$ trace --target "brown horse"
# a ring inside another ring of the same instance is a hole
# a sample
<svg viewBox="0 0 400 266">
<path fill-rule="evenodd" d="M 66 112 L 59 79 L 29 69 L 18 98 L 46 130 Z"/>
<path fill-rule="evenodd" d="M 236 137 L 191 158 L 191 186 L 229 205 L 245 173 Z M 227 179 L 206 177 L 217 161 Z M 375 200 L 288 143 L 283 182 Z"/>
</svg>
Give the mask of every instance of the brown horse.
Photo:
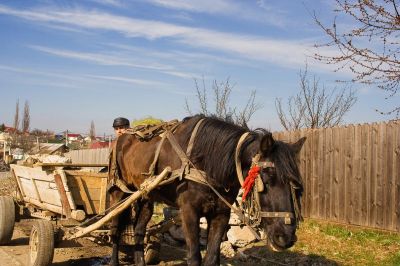
<svg viewBox="0 0 400 266">
<path fill-rule="evenodd" d="M 305 137 L 293 144 L 274 140 L 271 133 L 264 130 L 250 131 L 237 152 L 238 142 L 247 130 L 234 124 L 225 122 L 218 119 L 198 115 L 184 119 L 173 134 L 178 144 L 186 151 L 192 132 L 199 120 L 204 119 L 198 129 L 190 156 L 190 161 L 195 168 L 203 171 L 208 185 L 197 182 L 184 177 L 175 179 L 172 183 L 161 186 L 140 201 L 136 203 L 134 225 L 135 229 L 133 254 L 136 265 L 145 265 L 143 247 L 146 226 L 152 215 L 154 201 L 160 201 L 179 208 L 187 247 L 187 265 L 200 265 L 202 261 L 199 240 L 199 219 L 205 216 L 208 226 L 208 237 L 206 254 L 203 260 L 204 265 L 220 265 L 220 246 L 223 236 L 227 229 L 231 210 L 227 203 L 233 204 L 241 187 L 236 170 L 235 159 L 236 153 L 244 176 L 246 176 L 257 157 L 257 164 L 261 169 L 259 173 L 264 189 L 253 193 L 257 195 L 260 207 L 259 213 L 260 221 L 259 226 L 265 230 L 269 247 L 275 250 L 282 250 L 291 247 L 296 241 L 295 231 L 298 225 L 302 182 L 296 161 L 296 156 L 305 141 Z M 130 189 L 138 188 L 148 176 L 150 166 L 154 160 L 160 137 L 155 137 L 147 141 L 140 141 L 134 136 L 126 134 L 117 139 L 117 162 L 121 177 Z M 159 173 L 168 165 L 173 169 L 180 169 L 183 162 L 167 139 L 161 147 L 154 171 L 155 175 Z M 118 216 L 113 221 L 114 228 L 113 243 L 112 265 L 118 265 L 118 223 Z M 125 195 L 116 186 L 110 189 L 112 202 L 120 200 Z"/>
</svg>

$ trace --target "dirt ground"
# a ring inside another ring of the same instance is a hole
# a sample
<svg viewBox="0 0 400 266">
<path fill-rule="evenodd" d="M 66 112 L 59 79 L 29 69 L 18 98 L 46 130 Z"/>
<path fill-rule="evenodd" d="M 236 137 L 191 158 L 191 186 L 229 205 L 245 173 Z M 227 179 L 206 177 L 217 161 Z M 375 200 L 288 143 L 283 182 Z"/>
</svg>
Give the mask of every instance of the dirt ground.
<svg viewBox="0 0 400 266">
<path fill-rule="evenodd" d="M 337 265 L 336 262 L 321 258 L 294 253 L 288 254 L 284 257 L 280 256 L 276 257 L 276 254 L 268 252 L 263 243 L 256 243 L 239 250 L 234 258 L 228 258 L 222 257 L 221 262 L 222 265 L 242 265 L 246 266 L 255 265 Z M 60 266 L 67 266 L 71 265 L 78 266 L 93 266 L 108 265 L 110 260 L 111 246 L 100 246 L 84 238 L 82 238 L 71 244 L 68 247 L 56 248 L 54 254 L 53 265 Z M 0 246 L 0 257 L 5 255 L 7 259 L 0 261 L 0 266 L 17 265 L 26 266 L 28 261 L 29 235 L 34 220 L 22 220 L 16 224 L 12 240 L 7 246 Z M 163 265 L 167 266 L 178 265 L 186 265 L 185 260 L 185 246 L 172 246 L 165 242 L 161 245 L 161 251 L 160 262 L 156 265 Z M 121 254 L 121 265 L 131 265 L 129 258 L 124 251 Z"/>
</svg>

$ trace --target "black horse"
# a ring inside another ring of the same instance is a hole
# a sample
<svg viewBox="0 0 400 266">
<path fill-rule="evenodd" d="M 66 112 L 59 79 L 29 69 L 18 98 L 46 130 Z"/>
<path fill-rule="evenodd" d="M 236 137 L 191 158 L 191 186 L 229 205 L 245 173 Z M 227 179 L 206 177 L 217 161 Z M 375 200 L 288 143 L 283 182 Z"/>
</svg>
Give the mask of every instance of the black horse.
<svg viewBox="0 0 400 266">
<path fill-rule="evenodd" d="M 295 157 L 305 141 L 305 137 L 293 144 L 274 140 L 271 133 L 264 130 L 249 131 L 236 125 L 214 118 L 198 116 L 186 118 L 175 130 L 173 134 L 178 144 L 186 151 L 193 131 L 198 122 L 203 119 L 198 129 L 190 156 L 190 161 L 194 166 L 191 171 L 195 168 L 203 171 L 207 184 L 185 177 L 175 179 L 172 183 L 161 186 L 137 203 L 137 210 L 134 224 L 135 230 L 133 254 L 136 265 L 144 265 L 143 241 L 147 224 L 153 215 L 153 201 L 162 201 L 170 205 L 179 207 L 187 248 L 187 265 L 200 265 L 202 261 L 199 240 L 199 219 L 205 216 L 208 226 L 208 237 L 206 254 L 203 260 L 203 265 L 220 265 L 220 246 L 223 236 L 227 229 L 231 210 L 228 205 L 234 202 L 241 186 L 236 169 L 238 162 L 243 175 L 246 176 L 251 168 L 258 165 L 258 177 L 263 189 L 249 193 L 256 194 L 260 208 L 258 212 L 261 227 L 265 230 L 269 247 L 274 250 L 282 250 L 293 246 L 296 241 L 295 233 L 300 215 L 300 199 L 302 191 L 302 182 Z M 155 137 L 147 141 L 140 141 L 134 136 L 126 134 L 118 139 L 116 149 L 118 166 L 121 177 L 129 189 L 136 190 L 147 177 L 150 168 L 154 169 L 154 174 L 160 173 L 167 165 L 174 169 L 182 169 L 182 158 L 178 156 L 174 147 L 168 139 L 160 146 L 160 151 L 156 153 L 161 137 Z M 113 243 L 112 265 L 118 265 L 118 230 L 114 230 Z M 110 190 L 112 203 L 118 201 L 125 196 L 117 186 Z M 118 216 L 113 221 L 114 228 L 118 229 Z M 245 132 L 249 135 L 241 139 Z M 238 148 L 238 143 L 242 139 L 242 143 Z"/>
</svg>

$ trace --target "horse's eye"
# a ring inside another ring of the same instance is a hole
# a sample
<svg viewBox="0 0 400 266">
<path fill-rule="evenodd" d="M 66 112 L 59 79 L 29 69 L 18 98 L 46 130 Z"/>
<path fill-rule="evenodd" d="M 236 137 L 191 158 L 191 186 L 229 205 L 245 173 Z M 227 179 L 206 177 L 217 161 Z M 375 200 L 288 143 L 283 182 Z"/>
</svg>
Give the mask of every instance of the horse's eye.
<svg viewBox="0 0 400 266">
<path fill-rule="evenodd" d="M 276 177 L 276 171 L 274 167 L 267 167 L 262 169 L 262 173 L 261 176 L 264 184 L 269 185 L 273 185 L 274 181 L 274 180 Z"/>
<path fill-rule="evenodd" d="M 261 176 L 263 183 L 269 185 L 272 181 L 272 177 L 273 179 L 272 175 L 269 175 L 265 170 L 264 168 L 261 175 Z"/>
<path fill-rule="evenodd" d="M 267 168 L 263 168 L 263 172 L 267 175 L 271 177 L 276 175 L 276 171 L 274 167 L 265 167 Z"/>
</svg>

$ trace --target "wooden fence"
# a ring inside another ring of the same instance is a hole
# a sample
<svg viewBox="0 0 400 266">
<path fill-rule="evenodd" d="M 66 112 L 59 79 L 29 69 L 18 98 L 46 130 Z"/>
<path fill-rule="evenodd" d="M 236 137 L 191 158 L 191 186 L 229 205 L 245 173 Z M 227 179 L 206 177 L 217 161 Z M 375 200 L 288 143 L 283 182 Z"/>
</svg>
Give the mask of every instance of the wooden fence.
<svg viewBox="0 0 400 266">
<path fill-rule="evenodd" d="M 109 148 L 102 148 L 98 149 L 93 149 L 77 150 L 73 150 L 65 154 L 65 156 L 71 158 L 72 163 L 80 163 L 101 164 L 108 164 Z"/>
<path fill-rule="evenodd" d="M 322 129 L 312 129 L 289 132 L 279 132 L 273 133 L 276 139 L 293 142 L 303 136 L 307 138 L 300 155 L 300 168 L 304 183 L 305 190 L 303 196 L 303 213 L 305 217 L 315 218 L 400 232 L 400 120 L 388 122 L 359 125 L 353 125 Z"/>
</svg>

